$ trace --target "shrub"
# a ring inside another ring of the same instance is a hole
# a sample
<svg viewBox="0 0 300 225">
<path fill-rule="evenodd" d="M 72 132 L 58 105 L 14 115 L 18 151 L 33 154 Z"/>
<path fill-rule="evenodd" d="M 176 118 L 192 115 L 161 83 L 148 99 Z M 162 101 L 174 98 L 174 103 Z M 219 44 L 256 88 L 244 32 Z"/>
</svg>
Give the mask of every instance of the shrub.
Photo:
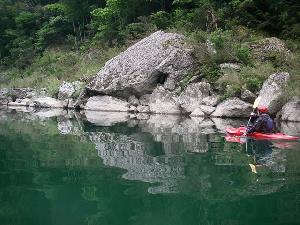
<svg viewBox="0 0 300 225">
<path fill-rule="evenodd" d="M 240 61 L 246 65 L 251 64 L 251 53 L 249 48 L 241 45 L 238 45 L 236 48 L 236 52 L 235 52 L 237 57 Z"/>
<path fill-rule="evenodd" d="M 47 81 L 46 86 L 47 91 L 50 96 L 56 98 L 58 94 L 60 85 L 61 83 L 61 81 L 56 78 L 52 78 Z"/>
</svg>

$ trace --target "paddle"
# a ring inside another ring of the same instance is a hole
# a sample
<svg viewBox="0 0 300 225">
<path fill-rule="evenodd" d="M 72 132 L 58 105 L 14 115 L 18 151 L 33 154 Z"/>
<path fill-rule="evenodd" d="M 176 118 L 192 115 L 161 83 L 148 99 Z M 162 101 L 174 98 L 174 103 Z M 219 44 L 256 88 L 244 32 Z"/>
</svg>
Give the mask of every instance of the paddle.
<svg viewBox="0 0 300 225">
<path fill-rule="evenodd" d="M 247 129 L 251 120 L 252 116 L 252 115 L 254 112 L 254 111 L 257 107 L 258 106 L 261 99 L 260 95 L 259 97 L 256 98 L 253 104 L 253 109 L 247 124 L 246 129 Z M 249 164 L 250 167 L 252 172 L 255 173 L 257 173 L 255 165 L 253 164 Z M 253 152 L 254 156 L 253 155 L 254 159 L 254 163 L 255 163 L 255 152 Z M 247 141 L 246 143 L 246 153 L 247 151 Z"/>
<path fill-rule="evenodd" d="M 246 128 L 248 128 L 250 122 L 252 117 L 252 115 L 254 112 L 255 108 L 257 108 L 257 106 L 258 106 L 261 99 L 260 95 L 259 97 L 256 98 L 253 104 L 253 109 L 247 124 Z"/>
</svg>

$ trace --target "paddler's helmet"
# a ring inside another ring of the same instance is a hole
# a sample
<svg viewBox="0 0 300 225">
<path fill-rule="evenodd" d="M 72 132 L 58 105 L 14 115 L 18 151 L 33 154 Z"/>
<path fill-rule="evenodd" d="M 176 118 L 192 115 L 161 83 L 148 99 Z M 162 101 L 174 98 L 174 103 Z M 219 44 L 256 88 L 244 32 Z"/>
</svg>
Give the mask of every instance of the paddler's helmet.
<svg viewBox="0 0 300 225">
<path fill-rule="evenodd" d="M 265 106 L 258 106 L 258 108 L 257 108 L 259 113 L 268 113 L 268 108 Z"/>
</svg>

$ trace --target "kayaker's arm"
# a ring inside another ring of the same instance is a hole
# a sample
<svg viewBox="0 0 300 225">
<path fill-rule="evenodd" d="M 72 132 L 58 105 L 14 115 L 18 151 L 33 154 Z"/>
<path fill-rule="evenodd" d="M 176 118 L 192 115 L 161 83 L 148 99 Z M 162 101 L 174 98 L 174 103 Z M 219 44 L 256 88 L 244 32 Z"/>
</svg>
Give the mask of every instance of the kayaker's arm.
<svg viewBox="0 0 300 225">
<path fill-rule="evenodd" d="M 246 135 L 247 134 L 249 134 L 254 132 L 260 127 L 263 122 L 263 118 L 262 117 L 258 117 L 253 126 L 249 127 L 247 127 Z"/>
<path fill-rule="evenodd" d="M 258 115 L 256 113 L 252 112 L 251 114 L 250 123 L 253 124 L 254 124 L 258 117 Z"/>
</svg>

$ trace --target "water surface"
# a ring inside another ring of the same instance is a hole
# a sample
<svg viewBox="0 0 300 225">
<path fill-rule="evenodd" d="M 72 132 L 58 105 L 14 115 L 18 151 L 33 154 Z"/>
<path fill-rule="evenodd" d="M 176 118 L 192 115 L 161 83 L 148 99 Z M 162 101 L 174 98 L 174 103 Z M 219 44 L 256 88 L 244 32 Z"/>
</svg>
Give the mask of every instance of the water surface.
<svg viewBox="0 0 300 225">
<path fill-rule="evenodd" d="M 62 111 L 22 112 L 11 110 L 1 110 L 0 115 L 0 225 L 29 225 L 46 224 L 57 225 L 95 224 L 124 225 L 129 224 L 154 225 L 201 224 L 208 225 L 263 224 L 300 224 L 300 142 L 257 141 L 251 140 L 243 144 L 226 142 L 222 131 L 229 125 L 237 126 L 244 121 L 225 120 L 193 119 L 173 116 L 143 115 L 131 118 L 126 114 L 104 113 L 92 113 L 84 115 Z M 300 124 L 284 124 L 279 127 L 286 133 L 298 135 Z M 249 164 L 254 165 L 256 171 L 250 168 Z"/>
</svg>

